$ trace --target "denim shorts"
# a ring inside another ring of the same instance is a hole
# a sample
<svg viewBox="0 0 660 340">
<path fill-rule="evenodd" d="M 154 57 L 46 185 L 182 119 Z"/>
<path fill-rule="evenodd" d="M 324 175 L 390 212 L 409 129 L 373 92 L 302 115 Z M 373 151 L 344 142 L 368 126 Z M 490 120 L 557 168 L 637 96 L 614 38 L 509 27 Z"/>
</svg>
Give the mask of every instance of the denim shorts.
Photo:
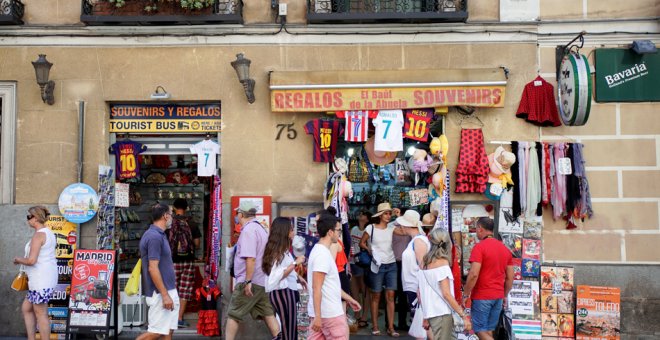
<svg viewBox="0 0 660 340">
<path fill-rule="evenodd" d="M 362 267 L 355 264 L 351 264 L 350 266 L 351 270 L 351 273 L 353 277 L 361 277 L 365 275 L 365 269 Z"/>
<path fill-rule="evenodd" d="M 471 311 L 471 319 L 474 332 L 491 331 L 495 330 L 497 326 L 502 308 L 503 299 L 497 299 L 495 300 L 472 300 Z"/>
<path fill-rule="evenodd" d="M 381 264 L 378 273 L 369 272 L 369 288 L 374 292 L 378 293 L 382 291 L 384 286 L 386 290 L 397 290 L 397 268 L 396 263 L 391 263 L 389 264 Z"/>
</svg>

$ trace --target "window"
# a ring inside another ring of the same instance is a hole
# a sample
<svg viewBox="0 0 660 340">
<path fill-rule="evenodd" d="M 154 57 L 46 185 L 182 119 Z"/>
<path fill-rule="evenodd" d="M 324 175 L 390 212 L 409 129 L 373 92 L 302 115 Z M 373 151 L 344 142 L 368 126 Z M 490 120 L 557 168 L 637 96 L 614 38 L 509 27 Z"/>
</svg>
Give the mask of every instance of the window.
<svg viewBox="0 0 660 340">
<path fill-rule="evenodd" d="M 17 108 L 16 95 L 17 86 L 15 82 L 0 82 L 0 204 L 12 204 L 14 201 L 15 177 L 15 132 Z"/>
</svg>

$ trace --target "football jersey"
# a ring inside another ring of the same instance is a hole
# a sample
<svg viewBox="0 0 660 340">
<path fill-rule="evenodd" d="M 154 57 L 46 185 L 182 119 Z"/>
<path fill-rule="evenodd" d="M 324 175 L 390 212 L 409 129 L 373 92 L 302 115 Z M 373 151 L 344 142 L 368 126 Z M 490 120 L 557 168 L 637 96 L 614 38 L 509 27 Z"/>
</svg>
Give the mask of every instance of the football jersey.
<svg viewBox="0 0 660 340">
<path fill-rule="evenodd" d="M 368 136 L 369 122 L 369 118 L 376 118 L 378 111 L 337 111 L 337 118 L 345 118 L 345 141 L 354 142 L 365 142 Z"/>
<path fill-rule="evenodd" d="M 409 110 L 405 110 L 406 120 L 404 126 L 404 137 L 410 139 L 427 142 L 430 125 L 430 122 L 434 114 L 434 109 L 411 109 Z"/>
<path fill-rule="evenodd" d="M 209 140 L 204 140 L 197 143 L 190 147 L 190 151 L 194 154 L 196 154 L 198 159 L 197 162 L 197 175 L 201 177 L 204 176 L 212 176 L 216 175 L 217 171 L 217 156 L 220 152 L 220 146 L 216 142 Z"/>
<path fill-rule="evenodd" d="M 404 122 L 402 110 L 380 110 L 376 119 L 373 120 L 373 124 L 376 128 L 375 132 L 374 149 L 377 151 L 403 151 L 403 141 L 402 130 Z"/>
<path fill-rule="evenodd" d="M 307 122 L 305 126 L 305 133 L 313 135 L 314 143 L 313 160 L 316 162 L 322 162 L 329 163 L 334 161 L 334 156 L 336 152 L 337 141 L 339 137 L 344 131 L 344 129 L 340 121 L 334 120 L 315 119 Z"/>
<path fill-rule="evenodd" d="M 137 157 L 142 152 L 146 151 L 147 147 L 140 143 L 132 141 L 124 141 L 120 142 L 117 142 L 111 145 L 111 151 L 115 154 L 116 166 L 116 179 L 129 179 L 138 177 L 140 174 L 140 164 Z"/>
</svg>

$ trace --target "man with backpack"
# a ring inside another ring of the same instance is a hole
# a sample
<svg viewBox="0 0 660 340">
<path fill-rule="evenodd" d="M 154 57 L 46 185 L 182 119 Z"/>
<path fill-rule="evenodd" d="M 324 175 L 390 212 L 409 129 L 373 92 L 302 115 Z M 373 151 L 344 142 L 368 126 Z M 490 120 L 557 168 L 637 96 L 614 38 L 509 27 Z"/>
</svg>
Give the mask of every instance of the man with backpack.
<svg viewBox="0 0 660 340">
<path fill-rule="evenodd" d="M 193 299 L 194 271 L 195 251 L 199 248 L 201 235 L 198 227 L 192 222 L 190 217 L 185 215 L 188 208 L 188 203 L 185 199 L 179 198 L 173 202 L 174 211 L 173 221 L 170 229 L 166 231 L 172 254 L 176 277 L 176 283 L 177 289 L 180 299 L 180 307 L 178 321 L 178 328 L 184 328 L 189 327 L 189 324 L 183 320 L 187 302 Z"/>
</svg>

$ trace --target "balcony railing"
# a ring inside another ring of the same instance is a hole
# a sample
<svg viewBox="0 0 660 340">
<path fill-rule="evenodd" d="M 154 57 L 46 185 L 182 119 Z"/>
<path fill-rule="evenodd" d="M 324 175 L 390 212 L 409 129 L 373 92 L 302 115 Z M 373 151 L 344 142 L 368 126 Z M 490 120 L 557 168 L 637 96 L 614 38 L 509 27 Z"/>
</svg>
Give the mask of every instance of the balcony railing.
<svg viewBox="0 0 660 340">
<path fill-rule="evenodd" d="M 321 24 L 382 23 L 422 23 L 445 22 L 464 22 L 468 19 L 467 6 L 467 0 L 308 0 L 308 22 Z"/>
<path fill-rule="evenodd" d="M 24 4 L 19 0 L 0 0 L 0 25 L 19 25 L 23 24 L 22 18 L 24 13 Z"/>
<path fill-rule="evenodd" d="M 242 0 L 212 0 L 212 4 L 205 8 L 191 10 L 182 7 L 181 0 L 123 0 L 121 8 L 116 6 L 117 0 L 111 2 L 107 0 L 82 0 L 82 10 L 81 21 L 89 25 L 195 25 L 218 24 L 242 24 Z"/>
</svg>

